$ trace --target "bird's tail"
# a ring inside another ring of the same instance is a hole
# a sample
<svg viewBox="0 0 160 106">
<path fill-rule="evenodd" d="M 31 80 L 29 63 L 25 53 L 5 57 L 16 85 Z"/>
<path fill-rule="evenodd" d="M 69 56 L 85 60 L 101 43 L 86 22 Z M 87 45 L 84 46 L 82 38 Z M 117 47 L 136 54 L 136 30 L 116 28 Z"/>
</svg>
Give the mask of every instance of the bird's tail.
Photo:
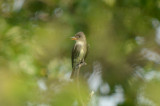
<svg viewBox="0 0 160 106">
<path fill-rule="evenodd" d="M 70 79 L 74 79 L 75 75 L 75 71 L 77 70 L 73 69 L 71 74 Z"/>
<path fill-rule="evenodd" d="M 74 79 L 78 76 L 76 75 L 80 73 L 78 73 L 79 68 L 73 67 L 72 72 L 70 78 L 70 79 Z"/>
</svg>

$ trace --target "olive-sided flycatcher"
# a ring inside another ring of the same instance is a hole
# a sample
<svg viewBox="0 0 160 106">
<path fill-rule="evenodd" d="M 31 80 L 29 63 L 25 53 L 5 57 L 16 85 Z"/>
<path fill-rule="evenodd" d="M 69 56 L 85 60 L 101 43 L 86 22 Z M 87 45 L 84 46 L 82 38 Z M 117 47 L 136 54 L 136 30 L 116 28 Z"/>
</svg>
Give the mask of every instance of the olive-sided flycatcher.
<svg viewBox="0 0 160 106">
<path fill-rule="evenodd" d="M 79 67 L 80 64 L 85 64 L 83 63 L 87 64 L 84 62 L 87 55 L 87 50 L 88 50 L 85 34 L 82 32 L 78 32 L 73 38 L 72 36 L 72 40 L 75 40 L 76 42 L 72 50 L 72 73 L 70 77 L 71 79 L 75 77 L 77 75 L 74 75 L 78 72 L 76 72 Z"/>
</svg>

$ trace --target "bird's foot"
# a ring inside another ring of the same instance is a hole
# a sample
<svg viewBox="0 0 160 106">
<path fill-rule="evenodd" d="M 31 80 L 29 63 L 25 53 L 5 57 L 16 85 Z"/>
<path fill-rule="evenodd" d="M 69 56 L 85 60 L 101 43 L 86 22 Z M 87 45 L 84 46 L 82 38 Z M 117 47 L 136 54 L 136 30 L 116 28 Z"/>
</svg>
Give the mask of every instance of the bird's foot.
<svg viewBox="0 0 160 106">
<path fill-rule="evenodd" d="M 82 63 L 85 65 L 87 65 L 87 63 L 85 62 Z"/>
<path fill-rule="evenodd" d="M 81 62 L 80 65 L 83 66 L 87 65 L 87 63 L 85 62 Z"/>
<path fill-rule="evenodd" d="M 79 65 L 79 67 L 81 67 L 85 65 L 87 65 L 87 63 L 83 62 L 82 61 Z"/>
<path fill-rule="evenodd" d="M 76 69 L 77 69 L 85 65 L 87 65 L 87 63 L 86 62 L 82 62 L 78 64 L 77 63 Z"/>
</svg>

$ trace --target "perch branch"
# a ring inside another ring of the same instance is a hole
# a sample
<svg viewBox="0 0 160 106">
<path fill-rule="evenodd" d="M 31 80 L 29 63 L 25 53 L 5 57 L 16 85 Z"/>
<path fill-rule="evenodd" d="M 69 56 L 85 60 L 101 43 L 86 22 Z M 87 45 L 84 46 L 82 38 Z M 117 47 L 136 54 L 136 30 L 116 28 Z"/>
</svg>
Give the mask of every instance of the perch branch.
<svg viewBox="0 0 160 106">
<path fill-rule="evenodd" d="M 76 80 L 77 82 L 77 86 L 80 99 L 81 105 L 84 106 L 85 106 L 85 103 L 84 103 L 80 92 L 80 88 L 79 77 L 80 68 L 85 65 L 87 65 L 87 63 L 83 62 L 79 64 L 78 63 L 77 75 L 76 74 L 77 78 Z"/>
</svg>

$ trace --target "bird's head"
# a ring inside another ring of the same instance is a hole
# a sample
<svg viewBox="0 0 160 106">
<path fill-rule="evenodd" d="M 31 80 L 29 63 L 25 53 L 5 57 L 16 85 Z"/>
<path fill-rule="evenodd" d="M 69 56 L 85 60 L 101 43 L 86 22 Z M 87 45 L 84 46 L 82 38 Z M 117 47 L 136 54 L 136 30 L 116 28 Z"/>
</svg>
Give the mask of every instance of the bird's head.
<svg viewBox="0 0 160 106">
<path fill-rule="evenodd" d="M 83 32 L 79 32 L 77 33 L 76 33 L 74 37 L 71 38 L 71 39 L 76 41 L 77 43 L 77 41 L 80 42 L 86 41 L 86 38 L 84 33 Z"/>
</svg>

